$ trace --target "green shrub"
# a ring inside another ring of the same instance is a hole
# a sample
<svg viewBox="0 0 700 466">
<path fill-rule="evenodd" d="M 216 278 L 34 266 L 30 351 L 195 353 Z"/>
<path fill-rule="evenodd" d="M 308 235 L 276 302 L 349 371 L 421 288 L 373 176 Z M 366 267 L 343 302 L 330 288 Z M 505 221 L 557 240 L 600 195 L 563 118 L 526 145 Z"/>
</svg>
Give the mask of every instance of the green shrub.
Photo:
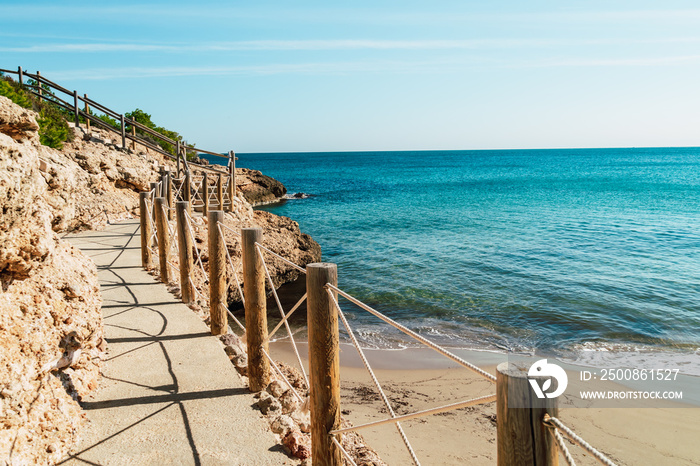
<svg viewBox="0 0 700 466">
<path fill-rule="evenodd" d="M 40 114 L 38 119 L 40 142 L 45 145 L 60 150 L 63 146 L 63 142 L 71 141 L 74 135 L 67 123 L 63 113 L 59 108 L 45 101 L 41 101 L 32 94 L 27 91 L 22 85 L 8 77 L 4 77 L 0 82 L 0 95 L 7 97 L 16 104 L 35 111 Z"/>
<path fill-rule="evenodd" d="M 71 129 L 68 125 L 62 114 L 57 107 L 51 105 L 43 104 L 40 109 L 38 122 L 40 126 L 39 132 L 40 138 L 40 142 L 44 145 L 60 150 L 63 146 L 63 142 L 73 140 L 73 133 Z"/>
<path fill-rule="evenodd" d="M 6 77 L 0 81 L 0 95 L 4 96 L 8 98 L 18 105 L 24 108 L 32 108 L 32 102 L 30 98 L 25 91 L 12 84 L 15 82 L 8 77 Z"/>
</svg>

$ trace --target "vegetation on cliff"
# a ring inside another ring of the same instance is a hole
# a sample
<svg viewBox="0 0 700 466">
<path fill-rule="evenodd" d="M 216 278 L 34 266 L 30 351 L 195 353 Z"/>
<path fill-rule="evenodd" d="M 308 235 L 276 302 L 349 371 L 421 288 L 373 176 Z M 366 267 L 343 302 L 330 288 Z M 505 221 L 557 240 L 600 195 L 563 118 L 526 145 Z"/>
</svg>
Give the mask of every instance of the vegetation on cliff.
<svg viewBox="0 0 700 466">
<path fill-rule="evenodd" d="M 26 90 L 17 82 L 8 77 L 4 77 L 0 82 L 0 95 L 5 96 L 21 107 L 34 110 L 40 115 L 37 121 L 39 125 L 39 134 L 41 144 L 57 149 L 61 149 L 64 142 L 71 141 L 73 137 L 73 132 L 69 127 L 61 111 L 56 107 L 43 100 L 40 100 Z"/>
</svg>

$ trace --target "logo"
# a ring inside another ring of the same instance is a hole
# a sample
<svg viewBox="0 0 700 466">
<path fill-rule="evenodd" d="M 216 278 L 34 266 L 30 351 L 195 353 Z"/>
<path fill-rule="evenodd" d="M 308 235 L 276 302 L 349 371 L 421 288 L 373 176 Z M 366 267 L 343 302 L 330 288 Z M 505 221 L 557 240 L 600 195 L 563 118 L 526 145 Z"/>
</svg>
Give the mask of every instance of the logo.
<svg viewBox="0 0 700 466">
<path fill-rule="evenodd" d="M 555 398 L 564 393 L 568 383 L 568 378 L 564 370 L 559 366 L 555 364 L 547 362 L 547 359 L 542 359 L 535 362 L 530 368 L 528 372 L 528 379 L 538 398 Z M 546 392 L 552 387 L 552 378 L 557 381 L 556 390 L 550 393 Z M 538 379 L 549 377 L 540 385 Z"/>
</svg>

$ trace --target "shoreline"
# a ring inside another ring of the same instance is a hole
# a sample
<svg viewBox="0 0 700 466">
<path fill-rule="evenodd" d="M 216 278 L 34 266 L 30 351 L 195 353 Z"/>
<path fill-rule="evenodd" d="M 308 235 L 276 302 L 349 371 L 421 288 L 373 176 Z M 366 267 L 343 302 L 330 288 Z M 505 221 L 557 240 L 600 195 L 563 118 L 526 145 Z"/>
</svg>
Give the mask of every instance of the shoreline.
<svg viewBox="0 0 700 466">
<path fill-rule="evenodd" d="M 695 440 L 700 436 L 700 407 L 675 404 L 676 407 L 574 408 L 564 402 L 560 404 L 560 419 L 593 446 L 619 464 L 696 464 L 700 454 L 700 447 Z M 369 361 L 397 415 L 404 414 L 495 393 L 495 385 L 465 368 L 460 367 L 428 348 L 412 348 L 400 350 L 364 350 Z M 492 465 L 496 460 L 496 403 L 486 404 L 403 422 L 403 427 L 420 460 L 428 464 L 461 464 Z M 344 417 L 357 425 L 389 417 L 353 346 L 340 343 L 341 410 Z M 394 426 L 386 425 L 358 431 L 387 464 L 408 464 L 411 460 Z M 458 355 L 494 375 L 497 363 L 505 360 L 505 354 L 466 350 L 458 351 Z M 269 344 L 273 359 L 299 366 L 288 339 Z M 591 458 L 584 450 L 566 442 L 576 462 L 589 465 Z M 300 355 L 306 367 L 306 343 L 298 343 Z"/>
</svg>

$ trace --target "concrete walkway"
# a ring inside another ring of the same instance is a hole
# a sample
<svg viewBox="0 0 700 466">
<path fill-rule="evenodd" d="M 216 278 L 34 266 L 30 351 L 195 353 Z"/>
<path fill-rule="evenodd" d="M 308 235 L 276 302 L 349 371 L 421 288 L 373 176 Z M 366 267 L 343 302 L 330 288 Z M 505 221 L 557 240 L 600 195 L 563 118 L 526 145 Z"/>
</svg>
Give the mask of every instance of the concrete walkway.
<svg viewBox="0 0 700 466">
<path fill-rule="evenodd" d="M 197 315 L 179 301 L 141 267 L 138 220 L 108 226 L 107 230 L 67 236 L 68 240 L 93 259 L 97 265 L 103 300 L 103 313 L 108 352 L 100 387 L 93 396 L 82 403 L 89 420 L 75 455 L 65 460 L 63 464 L 116 464 L 161 465 L 184 464 L 266 465 L 297 464 L 283 453 L 261 415 L 251 407 L 254 400 L 225 354 L 222 345 Z"/>
</svg>

